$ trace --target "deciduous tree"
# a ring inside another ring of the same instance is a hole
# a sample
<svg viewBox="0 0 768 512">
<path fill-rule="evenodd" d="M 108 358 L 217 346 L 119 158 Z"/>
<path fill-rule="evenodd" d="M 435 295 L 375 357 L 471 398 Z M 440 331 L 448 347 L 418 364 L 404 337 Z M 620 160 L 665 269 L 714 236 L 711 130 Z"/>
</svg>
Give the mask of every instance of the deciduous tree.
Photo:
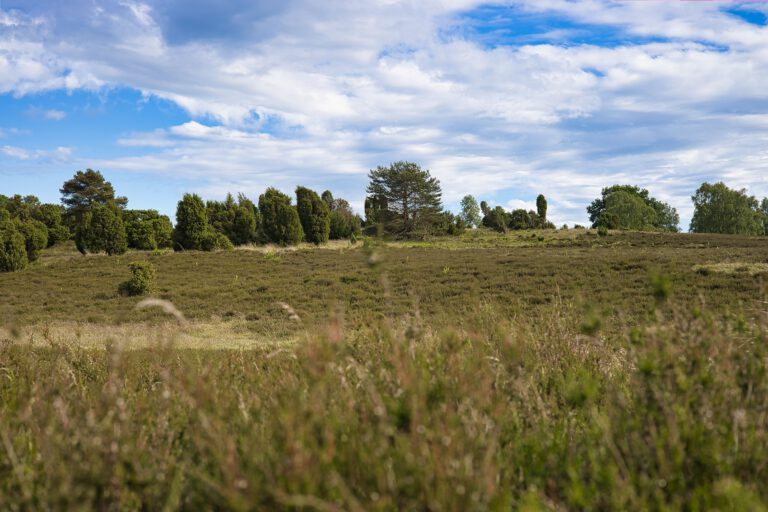
<svg viewBox="0 0 768 512">
<path fill-rule="evenodd" d="M 690 227 L 691 232 L 706 233 L 718 233 L 756 235 L 761 235 L 765 233 L 764 218 L 757 200 L 754 196 L 748 196 L 746 190 L 737 190 L 731 189 L 721 182 L 712 184 L 706 182 L 701 185 L 692 198 L 694 205 L 694 212 Z"/>
<path fill-rule="evenodd" d="M 474 196 L 470 195 L 467 195 L 462 198 L 461 205 L 461 217 L 466 226 L 473 227 L 477 227 L 480 223 L 482 219 L 480 212 L 480 208 Z"/>
</svg>

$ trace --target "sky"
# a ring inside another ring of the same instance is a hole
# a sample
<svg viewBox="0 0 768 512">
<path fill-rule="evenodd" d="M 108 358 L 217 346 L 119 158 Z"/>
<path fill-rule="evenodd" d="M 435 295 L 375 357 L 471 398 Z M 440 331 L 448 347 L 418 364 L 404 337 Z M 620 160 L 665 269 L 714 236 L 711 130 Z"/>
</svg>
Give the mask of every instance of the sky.
<svg viewBox="0 0 768 512">
<path fill-rule="evenodd" d="M 684 231 L 692 214 L 691 196 L 703 181 L 720 181 L 759 197 L 768 197 L 768 3 L 752 1 L 520 0 L 481 2 L 470 0 L 67 0 L 0 0 L 0 194 L 34 194 L 47 202 L 60 202 L 60 185 L 79 169 L 99 169 L 133 208 L 154 208 L 173 217 L 177 200 L 187 191 L 215 200 L 239 191 L 255 199 L 270 185 L 292 195 L 296 185 L 331 191 L 361 211 L 370 169 L 401 160 L 416 162 L 441 181 L 444 205 L 455 213 L 464 194 L 507 208 L 535 209 L 535 197 L 542 192 L 549 201 L 549 219 L 558 224 L 587 224 L 586 206 L 609 184 L 634 184 L 678 209 Z"/>
</svg>

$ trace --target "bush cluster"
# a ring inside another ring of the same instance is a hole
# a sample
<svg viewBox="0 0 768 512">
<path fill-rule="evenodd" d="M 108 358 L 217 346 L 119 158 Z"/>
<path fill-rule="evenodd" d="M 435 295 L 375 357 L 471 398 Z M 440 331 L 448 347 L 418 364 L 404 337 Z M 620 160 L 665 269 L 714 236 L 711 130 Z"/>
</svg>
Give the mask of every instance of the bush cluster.
<svg viewBox="0 0 768 512">
<path fill-rule="evenodd" d="M 151 262 L 143 261 L 137 261 L 129 264 L 131 275 L 130 279 L 121 283 L 118 287 L 118 290 L 121 295 L 132 296 L 143 295 L 153 292 L 155 285 L 156 269 Z"/>
</svg>

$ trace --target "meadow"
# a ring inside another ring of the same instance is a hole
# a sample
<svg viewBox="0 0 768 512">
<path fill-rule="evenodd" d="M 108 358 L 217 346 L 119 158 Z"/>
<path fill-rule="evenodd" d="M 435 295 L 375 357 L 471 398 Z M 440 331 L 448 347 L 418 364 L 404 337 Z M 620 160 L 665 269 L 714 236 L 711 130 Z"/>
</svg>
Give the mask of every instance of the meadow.
<svg viewBox="0 0 768 512">
<path fill-rule="evenodd" d="M 121 256 L 81 255 L 69 246 L 51 248 L 29 269 L 0 276 L 0 509 L 12 510 L 766 510 L 768 500 L 768 241 L 765 237 L 613 232 L 604 238 L 589 230 L 541 230 L 500 235 L 483 231 L 417 242 L 342 242 L 318 248 L 249 248 L 213 253 L 130 252 Z M 141 298 L 121 296 L 116 289 L 135 260 L 149 260 L 158 268 L 155 297 L 169 301 L 185 315 L 183 324 L 156 308 L 135 309 Z"/>
</svg>

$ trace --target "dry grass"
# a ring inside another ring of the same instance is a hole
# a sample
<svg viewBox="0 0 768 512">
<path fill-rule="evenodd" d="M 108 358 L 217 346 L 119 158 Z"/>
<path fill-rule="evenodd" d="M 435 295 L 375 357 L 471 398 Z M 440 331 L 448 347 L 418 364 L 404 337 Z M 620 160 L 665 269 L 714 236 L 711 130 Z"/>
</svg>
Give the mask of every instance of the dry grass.
<svg viewBox="0 0 768 512">
<path fill-rule="evenodd" d="M 64 345 L 89 349 L 105 349 L 116 346 L 124 350 L 138 350 L 167 347 L 175 349 L 238 350 L 261 349 L 274 349 L 293 346 L 299 340 L 299 335 L 282 338 L 273 335 L 255 334 L 248 328 L 247 322 L 237 319 L 203 322 L 194 322 L 181 326 L 175 321 L 148 324 L 144 323 L 127 323 L 111 325 L 60 321 L 27 325 L 20 327 L 0 327 L 0 340 L 11 340 L 15 343 L 32 348 L 41 348 Z"/>
<path fill-rule="evenodd" d="M 735 274 L 745 273 L 751 276 L 755 276 L 759 274 L 768 274 L 768 263 L 727 262 L 725 263 L 718 263 L 699 265 L 694 265 L 692 269 L 695 272 L 706 275 L 710 273 Z"/>
<path fill-rule="evenodd" d="M 4 510 L 715 510 L 766 510 L 768 497 L 768 293 L 764 272 L 691 272 L 691 267 L 713 261 L 768 265 L 765 238 L 614 233 L 603 239 L 584 233 L 563 233 L 563 239 L 523 242 L 524 233 L 498 237 L 475 233 L 459 239 L 430 241 L 420 247 L 392 243 L 358 249 L 127 255 L 123 258 L 81 257 L 58 250 L 27 271 L 1 276 L 0 329 L 0 507 Z M 159 299 L 172 302 L 189 322 L 181 324 L 157 308 L 136 310 L 137 300 L 116 295 L 116 285 L 125 278 L 127 261 L 149 258 L 158 268 Z M 488 248 L 460 247 L 468 240 Z"/>
</svg>

